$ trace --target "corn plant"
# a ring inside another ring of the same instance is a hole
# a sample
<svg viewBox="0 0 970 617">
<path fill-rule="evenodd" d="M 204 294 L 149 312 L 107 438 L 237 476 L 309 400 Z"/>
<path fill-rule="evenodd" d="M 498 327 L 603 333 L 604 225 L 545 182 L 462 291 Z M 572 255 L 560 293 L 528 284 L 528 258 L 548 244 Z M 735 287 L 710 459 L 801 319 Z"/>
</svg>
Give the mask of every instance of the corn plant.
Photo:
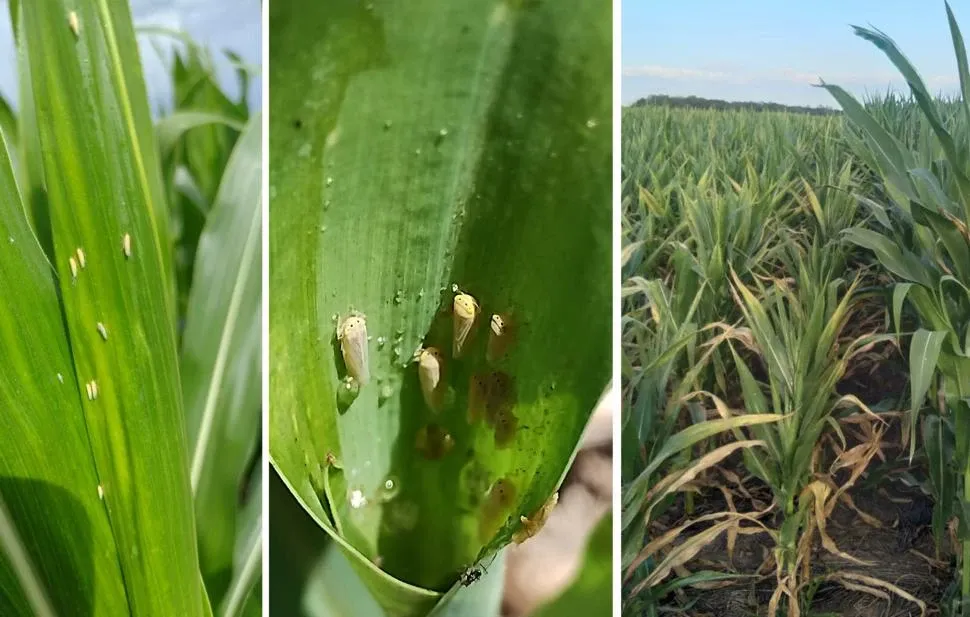
<svg viewBox="0 0 970 617">
<path fill-rule="evenodd" d="M 258 371 L 259 264 L 246 257 L 259 244 L 239 230 L 259 223 L 258 170 L 260 150 L 258 118 L 250 123 L 238 147 L 233 149 L 204 225 L 194 271 L 205 290 L 186 290 L 185 328 L 193 335 L 179 349 L 170 215 L 156 135 L 150 114 L 128 5 L 121 1 L 9 3 L 17 39 L 21 102 L 6 118 L 0 152 L 0 184 L 4 249 L 0 277 L 4 289 L 15 290 L 0 306 L 0 355 L 7 370 L 0 379 L 0 399 L 8 410 L 0 465 L 3 508 L 0 613 L 16 615 L 258 614 L 259 476 L 250 474 L 259 414 L 259 391 L 242 388 Z M 220 535 L 220 572 L 200 562 L 200 549 Z M 248 488 L 249 499 L 238 499 L 239 486 Z"/>
<path fill-rule="evenodd" d="M 481 2 L 332 3 L 280 0 L 270 3 L 270 221 L 271 463 L 290 492 L 342 552 L 378 604 L 389 615 L 469 614 L 497 609 L 501 588 L 501 548 L 535 530 L 572 457 L 589 415 L 608 384 L 610 362 L 611 6 L 608 1 L 550 4 Z M 486 418 L 479 418 L 482 390 L 487 392 Z"/>
<path fill-rule="evenodd" d="M 751 361 L 745 359 L 732 345 L 732 352 L 739 374 L 746 412 L 758 414 L 777 414 L 779 422 L 751 427 L 748 432 L 765 444 L 764 450 L 748 449 L 743 452 L 746 468 L 770 487 L 782 516 L 776 558 L 779 569 L 779 587 L 772 599 L 772 606 L 779 606 L 783 594 L 789 598 L 789 614 L 797 614 L 807 557 L 799 542 L 814 511 L 810 503 L 821 498 L 806 491 L 818 470 L 816 452 L 823 434 L 832 424 L 832 417 L 845 407 L 865 408 L 863 403 L 852 396 L 840 396 L 834 391 L 854 355 L 876 339 L 868 336 L 845 340 L 842 333 L 853 315 L 855 281 L 848 284 L 835 276 L 835 259 L 832 253 L 815 246 L 803 252 L 791 242 L 789 248 L 793 279 L 773 280 L 770 288 L 758 281 L 750 288 L 734 276 L 734 293 L 743 314 L 746 330 L 732 336 L 758 355 L 758 368 L 766 374 L 767 395 L 755 378 Z"/>
<path fill-rule="evenodd" d="M 929 457 L 937 500 L 934 527 L 939 541 L 945 520 L 952 515 L 960 520 L 959 537 L 963 544 L 960 589 L 963 606 L 961 614 L 967 614 L 970 601 L 970 406 L 970 236 L 970 163 L 964 143 L 970 120 L 970 77 L 963 37 L 948 4 L 947 13 L 963 93 L 961 130 L 953 129 L 954 121 L 943 114 L 957 106 L 938 106 L 914 67 L 887 35 L 877 30 L 855 27 L 856 34 L 880 48 L 905 78 L 921 115 L 935 141 L 894 132 L 837 85 L 825 85 L 860 131 L 856 149 L 879 175 L 888 199 L 868 203 L 879 226 L 876 230 L 854 229 L 845 233 L 849 241 L 874 252 L 882 266 L 898 279 L 893 296 L 893 310 L 898 329 L 903 306 L 913 307 L 921 326 L 912 336 L 910 347 L 912 431 L 920 424 L 917 418 L 928 392 L 937 390 L 943 402 L 939 420 L 928 420 L 923 438 L 928 450 L 938 455 Z M 882 119 L 892 118 L 895 112 L 885 102 L 875 110 Z M 944 458 L 949 451 L 943 444 L 953 442 L 952 459 Z"/>
<path fill-rule="evenodd" d="M 703 295 L 698 293 L 684 313 L 679 313 L 667 288 L 658 280 L 647 281 L 633 277 L 624 287 L 624 297 L 644 293 L 648 302 L 639 309 L 623 316 L 625 375 L 622 426 L 623 538 L 621 563 L 624 570 L 625 591 L 624 614 L 657 615 L 664 598 L 674 591 L 692 584 L 724 580 L 736 576 L 705 571 L 665 581 L 673 568 L 682 564 L 699 549 L 744 516 L 728 513 L 705 516 L 684 526 L 722 518 L 715 526 L 663 555 L 655 542 L 647 543 L 649 529 L 693 479 L 740 449 L 764 446 L 756 440 L 741 440 L 724 445 L 697 459 L 691 458 L 696 446 L 720 433 L 778 419 L 770 414 L 750 415 L 709 419 L 703 403 L 705 399 L 722 408 L 727 408 L 722 401 L 709 393 L 693 390 L 718 343 L 713 338 L 703 346 L 707 349 L 681 378 L 680 369 L 689 349 L 698 347 L 698 339 L 711 329 L 699 332 L 691 320 Z M 689 411 L 686 420 L 682 411 Z"/>
</svg>

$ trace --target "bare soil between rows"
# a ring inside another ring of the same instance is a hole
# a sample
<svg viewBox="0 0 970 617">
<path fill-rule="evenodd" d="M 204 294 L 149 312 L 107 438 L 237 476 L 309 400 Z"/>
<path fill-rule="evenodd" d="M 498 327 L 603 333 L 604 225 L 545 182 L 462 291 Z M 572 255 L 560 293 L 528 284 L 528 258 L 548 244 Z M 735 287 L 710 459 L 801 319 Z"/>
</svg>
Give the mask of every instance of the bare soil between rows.
<svg viewBox="0 0 970 617">
<path fill-rule="evenodd" d="M 840 505 L 827 523 L 827 531 L 840 550 L 868 564 L 861 565 L 832 554 L 817 544 L 812 557 L 812 573 L 816 576 L 842 571 L 879 579 L 896 586 L 934 608 L 953 579 L 951 550 L 945 545 L 938 559 L 931 531 L 932 505 L 920 492 L 894 483 L 889 489 L 854 491 L 853 499 L 860 509 L 878 519 L 880 527 L 865 522 L 853 511 Z M 775 587 L 775 576 L 771 559 L 772 541 L 766 534 L 738 536 L 732 559 L 728 556 L 726 535 L 705 548 L 687 567 L 690 571 L 710 570 L 759 576 L 713 589 L 690 589 L 676 602 L 682 606 L 690 606 L 686 613 L 699 617 L 738 617 L 763 616 Z M 859 617 L 889 617 L 918 616 L 921 610 L 915 603 L 889 593 L 889 600 L 846 588 L 836 583 L 823 583 L 818 588 L 811 606 L 812 613 Z M 720 511 L 726 507 L 725 502 L 713 499 L 698 510 Z M 744 511 L 744 506 L 737 504 L 739 511 Z"/>
</svg>

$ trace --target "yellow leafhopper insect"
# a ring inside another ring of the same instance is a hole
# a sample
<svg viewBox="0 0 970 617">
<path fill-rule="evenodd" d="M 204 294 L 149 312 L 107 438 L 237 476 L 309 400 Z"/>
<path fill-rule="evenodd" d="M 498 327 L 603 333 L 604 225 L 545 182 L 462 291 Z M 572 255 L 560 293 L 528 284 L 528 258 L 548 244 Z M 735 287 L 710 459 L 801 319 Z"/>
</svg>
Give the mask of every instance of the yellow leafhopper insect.
<svg viewBox="0 0 970 617">
<path fill-rule="evenodd" d="M 444 383 L 442 381 L 442 374 L 444 359 L 440 351 L 434 347 L 420 349 L 418 356 L 418 364 L 420 385 L 426 403 L 432 411 L 436 412 L 440 411 L 443 398 Z"/>
<path fill-rule="evenodd" d="M 369 366 L 366 321 L 364 315 L 359 313 L 353 313 L 338 326 L 337 337 L 340 343 L 341 352 L 348 372 L 361 386 L 366 385 L 369 380 Z"/>
<path fill-rule="evenodd" d="M 457 294 L 453 301 L 453 357 L 460 357 L 463 348 L 468 340 L 477 319 L 479 311 L 479 307 L 475 299 L 470 295 L 462 292 Z"/>
<path fill-rule="evenodd" d="M 514 332 L 510 317 L 506 315 L 492 314 L 490 321 L 490 325 L 489 338 L 486 353 L 486 358 L 489 363 L 494 363 L 502 359 L 506 354 L 512 342 Z"/>
</svg>

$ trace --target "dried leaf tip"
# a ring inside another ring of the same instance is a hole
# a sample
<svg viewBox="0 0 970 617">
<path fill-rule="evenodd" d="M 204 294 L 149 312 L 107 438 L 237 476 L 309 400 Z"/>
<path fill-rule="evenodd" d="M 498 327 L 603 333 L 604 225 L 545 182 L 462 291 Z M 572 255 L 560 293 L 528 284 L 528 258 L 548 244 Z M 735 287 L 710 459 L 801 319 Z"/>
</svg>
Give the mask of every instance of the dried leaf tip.
<svg viewBox="0 0 970 617">
<path fill-rule="evenodd" d="M 337 326 L 337 338 L 340 343 L 341 351 L 348 373 L 352 377 L 362 386 L 366 385 L 369 380 L 368 340 L 365 315 L 354 312 Z"/>
</svg>

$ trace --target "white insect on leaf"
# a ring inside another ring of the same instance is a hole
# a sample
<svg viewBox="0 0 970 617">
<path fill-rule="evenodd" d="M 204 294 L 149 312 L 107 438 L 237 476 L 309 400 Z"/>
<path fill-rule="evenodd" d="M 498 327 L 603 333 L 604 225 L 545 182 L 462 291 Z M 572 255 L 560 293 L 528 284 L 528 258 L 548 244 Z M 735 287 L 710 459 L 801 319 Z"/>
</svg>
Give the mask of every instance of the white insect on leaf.
<svg viewBox="0 0 970 617">
<path fill-rule="evenodd" d="M 475 299 L 470 295 L 462 292 L 456 295 L 453 302 L 453 356 L 457 358 L 461 356 L 462 349 L 468 340 L 477 319 L 479 312 L 479 306 Z"/>
<path fill-rule="evenodd" d="M 78 247 L 76 251 L 78 264 L 82 270 L 86 267 L 86 259 L 85 254 L 82 248 Z"/>
<path fill-rule="evenodd" d="M 366 385 L 369 380 L 368 340 L 365 315 L 354 312 L 338 325 L 337 332 L 337 337 L 340 344 L 341 351 L 348 373 L 362 386 Z"/>
<path fill-rule="evenodd" d="M 98 386 L 97 381 L 93 380 L 89 383 L 91 384 L 92 400 L 96 400 L 98 397 L 99 389 L 98 391 Z"/>
<path fill-rule="evenodd" d="M 435 412 L 440 411 L 442 400 L 442 372 L 444 360 L 440 351 L 434 347 L 420 349 L 418 356 L 418 366 L 421 389 L 426 403 L 431 410 Z"/>
<path fill-rule="evenodd" d="M 97 488 L 98 495 L 99 499 L 103 500 L 104 498 L 104 491 L 102 485 L 99 484 Z"/>
<path fill-rule="evenodd" d="M 76 279 L 78 271 L 78 266 L 76 261 L 74 257 L 70 257 L 69 260 L 70 268 L 73 279 Z"/>
<path fill-rule="evenodd" d="M 123 253 L 127 260 L 131 258 L 132 253 L 131 244 L 131 237 L 129 233 L 124 234 L 122 243 Z"/>
<path fill-rule="evenodd" d="M 71 30 L 76 39 L 79 35 L 80 29 L 79 19 L 75 11 L 70 11 L 68 15 L 68 23 Z"/>
<path fill-rule="evenodd" d="M 98 321 L 97 325 L 97 329 L 103 340 L 107 340 L 108 336 L 107 331 L 103 323 Z"/>
</svg>

